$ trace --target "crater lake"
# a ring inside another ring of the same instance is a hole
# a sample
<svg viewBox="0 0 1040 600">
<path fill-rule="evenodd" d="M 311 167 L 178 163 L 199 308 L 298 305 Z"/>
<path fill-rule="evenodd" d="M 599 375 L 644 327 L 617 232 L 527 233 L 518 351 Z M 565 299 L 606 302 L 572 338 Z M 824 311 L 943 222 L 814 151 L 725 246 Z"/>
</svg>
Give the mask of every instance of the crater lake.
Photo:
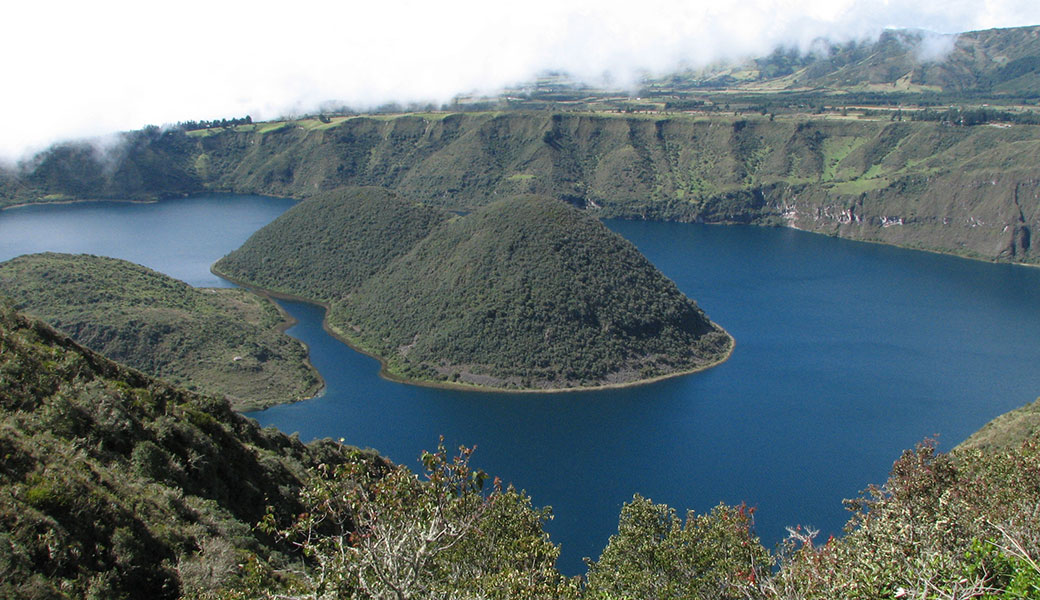
<svg viewBox="0 0 1040 600">
<path fill-rule="evenodd" d="M 758 532 L 768 546 L 783 540 L 786 526 L 801 524 L 820 528 L 822 538 L 839 532 L 847 517 L 841 501 L 884 479 L 901 451 L 934 434 L 946 451 L 997 415 L 1040 396 L 1040 269 L 984 262 L 830 238 L 788 229 L 613 221 L 607 225 L 628 239 L 738 341 L 731 360 L 708 371 L 631 388 L 558 394 L 479 393 L 411 386 L 380 379 L 378 362 L 332 339 L 322 329 L 323 308 L 303 303 L 281 302 L 299 322 L 288 333 L 306 342 L 328 388 L 319 398 L 248 415 L 304 439 L 330 437 L 378 451 L 417 470 L 417 456 L 444 436 L 448 445 L 476 445 L 475 464 L 528 492 L 536 506 L 552 505 L 555 518 L 546 528 L 563 549 L 559 567 L 567 574 L 583 573 L 582 556 L 597 558 L 616 526 L 621 505 L 637 493 L 680 510 L 707 511 L 720 502 L 755 505 Z M 231 195 L 210 195 L 148 204 L 97 202 L 23 207 L 0 212 L 0 260 L 38 251 L 90 253 L 132 260 L 197 286 L 230 286 L 209 272 L 210 265 L 293 204 L 291 200 Z"/>
</svg>

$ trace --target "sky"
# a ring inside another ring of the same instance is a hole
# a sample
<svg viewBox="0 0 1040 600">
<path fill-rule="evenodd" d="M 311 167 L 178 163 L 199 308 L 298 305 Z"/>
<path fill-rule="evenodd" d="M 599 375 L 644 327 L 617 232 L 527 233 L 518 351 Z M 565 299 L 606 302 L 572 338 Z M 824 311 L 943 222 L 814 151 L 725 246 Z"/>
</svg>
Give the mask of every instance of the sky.
<svg viewBox="0 0 1040 600">
<path fill-rule="evenodd" d="M 10 161 L 58 140 L 105 136 L 113 132 L 182 121 L 252 116 L 256 121 L 312 112 L 333 102 L 363 109 L 391 102 L 447 102 L 456 94 L 487 93 L 532 79 L 539 71 L 566 71 L 590 83 L 634 81 L 638 72 L 665 73 L 681 65 L 700 66 L 722 60 L 766 54 L 778 46 L 808 48 L 814 39 L 872 39 L 885 28 L 918 28 L 940 33 L 1040 24 L 1040 3 L 1035 0 L 644 0 L 378 0 L 373 2 L 194 0 L 151 2 L 115 0 L 13 0 L 5 5 L 0 35 L 0 82 L 0 160 Z"/>
</svg>

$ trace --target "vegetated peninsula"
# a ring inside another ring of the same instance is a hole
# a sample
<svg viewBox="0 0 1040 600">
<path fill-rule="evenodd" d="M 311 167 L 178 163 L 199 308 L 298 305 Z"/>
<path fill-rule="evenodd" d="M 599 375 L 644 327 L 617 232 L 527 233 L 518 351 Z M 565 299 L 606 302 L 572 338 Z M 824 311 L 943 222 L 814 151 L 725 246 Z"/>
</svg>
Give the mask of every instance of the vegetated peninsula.
<svg viewBox="0 0 1040 600">
<path fill-rule="evenodd" d="M 288 318 L 272 303 L 242 289 L 199 289 L 141 266 L 123 260 L 94 256 L 47 253 L 23 256 L 0 264 L 0 295 L 10 296 L 19 308 L 52 324 L 88 347 L 149 374 L 204 393 L 227 397 L 236 409 L 245 410 L 305 399 L 321 390 L 322 380 L 308 361 L 305 346 L 281 332 Z"/>
<path fill-rule="evenodd" d="M 734 341 L 629 243 L 592 217 L 562 202 L 540 196 L 519 196 L 495 202 L 466 216 L 452 216 L 437 209 L 411 203 L 383 190 L 351 188 L 324 194 L 292 208 L 214 266 L 215 271 L 247 284 L 329 304 L 327 323 L 332 331 L 359 349 L 382 358 L 387 374 L 418 382 L 437 382 L 505 389 L 553 390 L 633 383 L 705 368 L 726 359 Z M 401 219 L 417 224 L 415 228 L 399 226 Z"/>
</svg>

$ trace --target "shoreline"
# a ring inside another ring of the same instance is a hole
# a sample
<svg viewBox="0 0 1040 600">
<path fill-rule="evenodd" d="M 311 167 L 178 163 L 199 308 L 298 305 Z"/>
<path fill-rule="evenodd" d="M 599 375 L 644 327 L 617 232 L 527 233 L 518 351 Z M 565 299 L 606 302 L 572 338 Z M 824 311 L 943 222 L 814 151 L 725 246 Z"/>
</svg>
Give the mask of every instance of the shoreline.
<svg viewBox="0 0 1040 600">
<path fill-rule="evenodd" d="M 895 247 L 899 249 L 953 257 L 973 261 L 995 264 L 1015 265 L 1033 268 L 1040 268 L 1040 262 L 1031 262 L 1004 260 L 972 254 L 941 250 L 933 247 L 890 242 L 875 238 L 850 237 L 834 233 L 800 228 L 796 226 L 765 223 L 738 223 L 730 221 L 691 221 L 676 219 L 643 218 L 637 215 L 623 216 L 604 216 L 593 215 L 598 220 L 646 220 L 652 223 L 677 223 L 727 227 L 737 225 L 766 228 L 787 229 L 851 241 Z M 302 198 L 292 197 L 292 195 L 270 195 L 259 192 L 239 192 L 225 189 L 223 190 L 205 190 L 149 200 L 134 200 L 113 198 L 45 200 L 0 206 L 0 212 L 11 209 L 56 204 L 79 204 L 97 202 L 116 202 L 130 204 L 154 204 L 167 200 L 182 198 L 189 198 L 208 193 L 223 193 L 251 195 L 260 195 L 260 197 L 284 199 L 302 202 Z M 312 304 L 316 304 L 308 298 L 294 296 L 285 298 Z M 219 277 L 225 277 L 214 271 L 211 266 L 210 272 Z M 445 210 L 470 210 L 465 208 L 456 209 L 445 208 Z M 242 287 L 253 289 L 249 286 L 234 282 Z M 719 323 L 711 322 L 719 328 Z"/>
<path fill-rule="evenodd" d="M 306 352 L 304 364 L 316 374 L 319 383 L 315 388 L 314 393 L 295 400 L 265 404 L 256 404 L 237 411 L 241 413 L 262 411 L 273 407 L 293 404 L 321 397 L 327 391 L 327 384 L 323 375 L 310 360 L 310 346 L 305 342 L 297 338 L 291 338 L 302 344 Z M 211 266 L 210 272 L 234 284 L 240 288 L 248 291 L 272 303 L 278 312 L 282 316 L 282 320 L 274 330 L 286 335 L 286 331 L 300 322 L 276 302 L 270 301 L 274 296 L 270 294 L 258 292 L 255 288 L 250 287 L 223 275 L 218 272 Z"/>
<path fill-rule="evenodd" d="M 332 306 L 328 303 L 292 294 L 270 290 L 243 282 L 220 272 L 213 264 L 210 268 L 211 273 L 262 296 L 304 303 L 322 307 L 326 311 L 322 323 L 323 330 L 329 335 L 353 350 L 379 361 L 380 365 L 379 376 L 386 380 L 398 383 L 438 389 L 509 394 L 546 394 L 601 391 L 611 389 L 619 389 L 651 384 L 668 379 L 694 374 L 724 364 L 732 355 L 736 346 L 736 339 L 718 324 L 709 319 L 710 323 L 730 339 L 729 347 L 719 360 L 693 368 L 633 381 L 586 386 L 559 388 L 503 388 L 451 382 L 442 382 L 412 379 L 400 376 L 387 370 L 387 360 L 362 348 L 328 324 L 327 318 Z"/>
<path fill-rule="evenodd" d="M 307 389 L 301 398 L 284 402 L 278 402 L 270 404 L 259 403 L 255 405 L 235 410 L 239 413 L 262 411 L 272 407 L 292 404 L 318 398 L 324 395 L 327 389 L 325 378 L 310 360 L 310 348 L 304 341 L 288 336 L 298 342 L 304 347 L 306 355 L 304 361 L 305 366 L 311 370 L 317 377 L 318 383 L 313 388 L 313 393 Z M 283 319 L 275 329 L 279 333 L 285 335 L 287 330 L 296 325 L 299 321 L 285 310 L 282 306 L 261 295 L 256 294 L 272 304 Z M 242 287 L 244 289 L 255 294 L 251 289 Z"/>
<path fill-rule="evenodd" d="M 57 205 L 68 205 L 85 203 L 112 202 L 132 204 L 152 204 L 160 202 L 163 198 L 158 198 L 146 200 L 107 198 L 98 198 L 96 199 L 67 199 L 43 200 L 36 202 L 24 202 L 0 207 L 0 211 L 36 206 Z"/>
<path fill-rule="evenodd" d="M 649 219 L 638 217 L 612 216 L 602 217 L 596 216 L 599 221 L 620 221 L 687 224 L 714 227 L 722 227 L 743 226 L 761 228 L 784 229 L 851 242 L 890 247 L 910 251 L 915 251 L 996 265 L 1020 266 L 1030 268 L 1040 268 L 1040 262 L 1011 261 L 985 257 L 976 253 L 961 253 L 943 250 L 938 248 L 895 243 L 875 238 L 860 238 L 844 236 L 834 232 L 820 231 L 802 228 L 793 225 L 762 222 L 712 221 L 686 221 L 675 219 Z"/>
</svg>

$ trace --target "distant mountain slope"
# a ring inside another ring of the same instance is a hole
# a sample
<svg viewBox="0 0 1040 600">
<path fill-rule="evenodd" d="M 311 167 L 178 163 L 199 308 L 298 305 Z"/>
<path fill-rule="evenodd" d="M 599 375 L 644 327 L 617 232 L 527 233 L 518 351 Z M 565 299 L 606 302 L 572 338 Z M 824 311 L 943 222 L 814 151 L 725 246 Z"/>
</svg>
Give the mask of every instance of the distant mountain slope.
<svg viewBox="0 0 1040 600">
<path fill-rule="evenodd" d="M 968 125 L 891 119 L 779 118 L 757 115 L 743 116 L 559 114 L 511 113 L 340 119 L 317 129 L 318 120 L 289 123 L 266 131 L 254 125 L 207 133 L 191 142 L 189 156 L 170 156 L 171 161 L 195 160 L 207 188 L 305 198 L 346 185 L 375 185 L 392 189 L 403 198 L 466 211 L 510 195 L 534 193 L 558 197 L 601 216 L 789 226 L 854 239 L 877 241 L 989 259 L 1033 263 L 1040 261 L 1040 251 L 1030 240 L 1040 225 L 1040 167 L 1032 158 L 1040 148 L 1040 125 Z M 0 184 L 0 202 L 97 197 L 96 193 L 27 186 L 24 178 Z M 196 188 L 155 188 L 159 197 Z"/>
<path fill-rule="evenodd" d="M 196 170 L 193 141 L 176 130 L 165 131 L 154 126 L 120 134 L 105 144 L 86 140 L 58 143 L 26 160 L 16 171 L 0 168 L 0 196 L 34 200 L 34 195 L 51 196 L 48 200 L 101 199 L 152 200 L 202 192 L 206 186 Z"/>
<path fill-rule="evenodd" d="M 45 320 L 96 351 L 158 377 L 206 393 L 228 397 L 239 410 L 304 399 L 315 394 L 321 387 L 320 375 L 308 364 L 306 348 L 279 331 L 287 317 L 272 304 L 241 289 L 198 289 L 144 267 L 121 260 L 94 256 L 46 253 L 19 257 L 0 264 L 0 294 L 14 298 L 17 308 Z"/>
<path fill-rule="evenodd" d="M 1040 26 L 969 32 L 946 37 L 925 32 L 898 30 L 885 32 L 876 43 L 833 47 L 828 55 L 809 64 L 805 70 L 792 78 L 792 85 L 838 88 L 853 88 L 879 84 L 901 85 L 905 88 L 915 85 L 932 87 L 947 92 L 1006 94 L 1040 96 Z"/>
<path fill-rule="evenodd" d="M 297 207 L 310 218 L 279 219 L 269 224 L 234 254 L 216 264 L 214 269 L 249 284 L 262 285 L 264 281 L 283 281 L 281 264 L 301 264 L 300 239 L 320 237 L 327 227 L 339 231 L 339 236 L 383 237 L 394 250 L 357 286 L 345 285 L 333 296 L 324 278 L 297 277 L 291 287 L 300 295 L 332 303 L 327 323 L 341 336 L 383 359 L 389 373 L 419 380 L 466 383 L 494 387 L 537 389 L 579 387 L 632 382 L 709 366 L 726 357 L 733 341 L 629 244 L 598 222 L 564 203 L 541 197 L 526 196 L 496 202 L 469 215 L 445 221 L 427 220 L 438 224 L 420 241 L 413 234 L 400 242 L 394 230 L 351 231 L 350 222 L 368 222 L 357 213 L 384 210 L 368 190 L 346 190 Z M 334 272 L 340 263 L 363 265 L 372 261 L 355 254 L 363 245 L 322 257 Z M 284 240 L 281 247 L 258 253 L 253 243 L 273 239 Z M 402 211 L 399 200 L 386 196 L 387 213 Z M 340 224 L 335 215 L 350 215 L 350 221 Z M 242 265 L 235 255 L 255 258 Z"/>
<path fill-rule="evenodd" d="M 836 43 L 823 39 L 816 41 L 809 52 L 804 54 L 792 49 L 779 48 L 769 55 L 734 64 L 719 64 L 703 70 L 669 77 L 661 81 L 682 89 L 794 90 L 819 89 L 838 94 L 830 99 L 840 101 L 840 93 L 871 91 L 893 94 L 906 92 L 945 93 L 947 100 L 957 94 L 962 96 L 1032 98 L 1040 96 L 1040 26 L 994 29 L 947 35 L 921 30 L 894 29 L 884 31 L 876 40 Z"/>
<path fill-rule="evenodd" d="M 306 469 L 321 463 L 343 463 L 350 455 L 344 447 L 326 442 L 307 445 L 234 414 L 226 402 L 180 390 L 110 361 L 86 349 L 42 323 L 16 313 L 6 302 L 0 302 L 0 485 L 0 598 L 175 598 L 190 592 L 197 595 L 250 578 L 265 577 L 263 563 L 283 560 L 275 543 L 253 529 L 270 507 L 279 519 L 290 520 L 302 510 L 298 493 L 309 480 Z M 370 453 L 365 461 L 380 460 Z"/>
</svg>

